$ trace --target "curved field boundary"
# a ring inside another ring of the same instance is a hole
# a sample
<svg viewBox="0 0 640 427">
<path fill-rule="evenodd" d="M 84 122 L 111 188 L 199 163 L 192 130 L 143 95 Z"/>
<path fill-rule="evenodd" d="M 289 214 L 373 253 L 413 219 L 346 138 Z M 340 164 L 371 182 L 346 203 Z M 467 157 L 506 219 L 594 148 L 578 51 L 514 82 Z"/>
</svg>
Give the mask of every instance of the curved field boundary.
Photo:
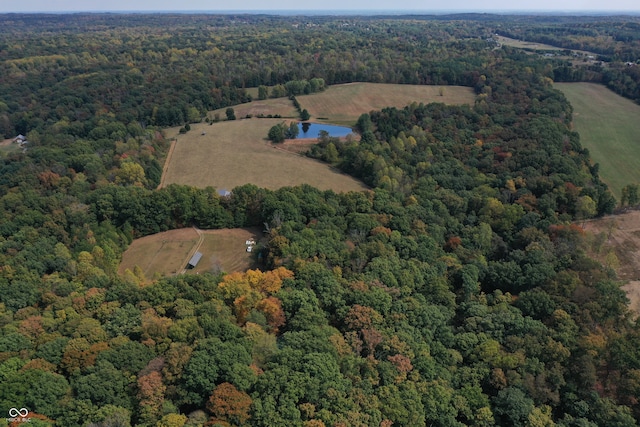
<svg viewBox="0 0 640 427">
<path fill-rule="evenodd" d="M 640 135 L 640 106 L 632 101 L 622 97 L 602 85 L 590 83 L 555 83 L 555 87 L 563 92 L 574 108 L 573 122 L 574 128 L 580 135 L 582 145 L 588 149 L 593 161 L 600 164 L 599 173 L 603 181 L 607 183 L 615 196 L 619 198 L 623 187 L 628 184 L 635 183 L 640 183 L 640 144 L 638 144 L 638 135 Z"/>
</svg>

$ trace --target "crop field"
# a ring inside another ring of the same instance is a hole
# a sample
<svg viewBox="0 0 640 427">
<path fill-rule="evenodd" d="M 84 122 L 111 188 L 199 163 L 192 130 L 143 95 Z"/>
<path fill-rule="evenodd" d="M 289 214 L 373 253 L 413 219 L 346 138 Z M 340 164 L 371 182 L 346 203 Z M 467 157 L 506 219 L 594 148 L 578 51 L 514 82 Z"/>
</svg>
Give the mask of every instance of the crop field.
<svg viewBox="0 0 640 427">
<path fill-rule="evenodd" d="M 184 272 L 191 273 L 214 272 L 227 272 L 244 271 L 248 269 L 257 267 L 255 253 L 247 253 L 245 241 L 253 239 L 257 242 L 261 235 L 260 230 L 256 228 L 243 229 L 199 230 L 192 228 L 185 228 L 160 233 L 135 240 L 125 252 L 119 267 L 119 274 L 123 275 L 127 269 L 133 271 L 136 265 L 140 267 L 146 278 L 150 280 L 157 276 L 171 276 Z M 199 263 L 195 269 L 185 270 L 186 264 L 197 250 L 203 254 Z"/>
<path fill-rule="evenodd" d="M 473 104 L 476 96 L 471 88 L 458 86 L 432 86 L 366 83 L 352 83 L 332 86 L 323 92 L 307 95 L 303 95 L 296 97 L 302 108 L 307 109 L 311 116 L 310 120 L 349 126 L 353 126 L 361 114 L 391 106 L 401 108 L 414 102 L 427 104 L 434 102 L 457 105 L 462 104 Z"/>
<path fill-rule="evenodd" d="M 601 85 L 588 83 L 556 83 L 555 87 L 563 92 L 573 106 L 574 110 L 573 124 L 576 131 L 580 134 L 582 145 L 589 150 L 593 161 L 600 164 L 599 172 L 602 180 L 608 184 L 611 190 L 618 199 L 624 186 L 631 183 L 640 183 L 640 144 L 638 140 L 640 133 L 640 106 L 629 100 L 618 95 Z"/>
</svg>

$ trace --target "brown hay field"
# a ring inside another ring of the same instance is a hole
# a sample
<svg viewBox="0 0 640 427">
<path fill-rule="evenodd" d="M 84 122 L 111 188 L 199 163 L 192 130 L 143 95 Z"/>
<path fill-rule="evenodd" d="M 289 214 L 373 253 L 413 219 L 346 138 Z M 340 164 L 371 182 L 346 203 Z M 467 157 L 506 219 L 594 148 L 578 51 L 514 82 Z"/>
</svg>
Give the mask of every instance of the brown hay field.
<svg viewBox="0 0 640 427">
<path fill-rule="evenodd" d="M 284 118 L 298 118 L 298 113 L 293 104 L 286 96 L 282 98 L 278 98 L 262 100 L 258 100 L 233 106 L 234 112 L 237 119 L 246 118 L 248 114 L 256 117 L 261 114 L 265 116 L 270 115 L 279 115 Z M 211 111 L 208 115 L 210 119 L 213 119 L 217 113 L 221 120 L 226 120 L 226 108 Z"/>
<path fill-rule="evenodd" d="M 197 273 L 206 272 L 212 272 L 216 273 L 220 271 L 228 273 L 239 271 L 245 271 L 249 269 L 254 269 L 258 267 L 257 256 L 256 252 L 247 252 L 247 245 L 244 243 L 248 240 L 254 240 L 257 244 L 262 236 L 261 229 L 257 228 L 241 229 L 201 230 L 204 238 L 198 249 L 203 255 L 200 262 L 196 268 L 192 271 Z"/>
<path fill-rule="evenodd" d="M 166 171 L 163 175 L 161 186 L 166 186 L 173 183 L 188 185 L 203 188 L 207 186 L 230 190 L 238 186 L 251 183 L 261 187 L 272 189 L 303 184 L 310 184 L 322 190 L 331 189 L 338 192 L 359 191 L 367 188 L 363 183 L 321 162 L 286 151 L 266 140 L 269 129 L 276 124 L 282 123 L 283 119 L 260 119 L 255 118 L 232 121 L 223 121 L 210 125 L 203 123 L 191 125 L 191 131 L 182 135 L 178 134 L 178 127 L 167 130 L 167 136 L 177 138 L 174 147 L 166 163 Z"/>
<path fill-rule="evenodd" d="M 628 212 L 586 222 L 585 230 L 590 233 L 594 243 L 593 250 L 597 258 L 606 264 L 606 255 L 611 252 L 615 254 L 619 263 L 616 269 L 617 276 L 624 283 L 622 287 L 630 301 L 630 307 L 636 314 L 640 316 L 640 211 L 628 211 Z"/>
<path fill-rule="evenodd" d="M 127 269 L 132 271 L 136 265 L 140 267 L 147 279 L 152 279 L 156 273 L 165 276 L 175 275 L 183 269 L 193 248 L 198 242 L 199 236 L 194 228 L 185 228 L 159 233 L 134 240 L 123 254 L 119 269 L 119 274 L 123 275 Z"/>
<path fill-rule="evenodd" d="M 174 183 L 201 187 L 212 186 L 218 189 L 230 190 L 237 186 L 249 183 L 272 189 L 303 184 L 310 184 L 322 190 L 331 189 L 338 192 L 363 190 L 367 188 L 363 183 L 330 167 L 326 164 L 300 155 L 312 141 L 288 142 L 281 145 L 271 144 L 265 140 L 269 130 L 272 126 L 289 118 L 297 118 L 297 112 L 288 98 L 276 98 L 233 106 L 237 121 L 226 121 L 225 108 L 209 113 L 210 118 L 217 114 L 224 120 L 213 124 L 201 123 L 191 125 L 191 131 L 185 134 L 178 134 L 179 127 L 168 129 L 167 136 L 177 138 L 165 164 L 161 187 Z M 472 88 L 453 86 L 426 86 L 362 83 L 354 83 L 332 86 L 322 93 L 297 97 L 301 105 L 310 112 L 314 121 L 352 126 L 361 114 L 389 106 L 403 107 L 414 102 L 422 103 L 439 102 L 450 104 L 474 103 L 475 96 Z M 259 115 L 281 115 L 283 119 L 255 118 Z M 244 119 L 248 115 L 252 115 L 253 119 Z"/>
<path fill-rule="evenodd" d="M 257 242 L 261 235 L 260 230 L 256 228 L 241 229 L 197 230 L 193 228 L 186 228 L 154 234 L 135 240 L 124 253 L 119 268 L 119 274 L 124 275 L 127 269 L 132 271 L 137 264 L 142 270 L 148 281 L 160 276 L 173 276 L 181 273 L 196 274 L 204 272 L 227 272 L 244 271 L 248 269 L 257 267 L 255 252 L 251 253 L 246 252 L 245 240 L 253 239 Z M 187 263 L 197 250 L 203 254 L 199 263 L 195 269 L 185 270 Z"/>
<path fill-rule="evenodd" d="M 427 104 L 435 102 L 455 105 L 466 104 L 473 104 L 475 100 L 475 94 L 472 88 L 459 86 L 433 86 L 367 83 L 350 83 L 346 84 L 331 86 L 323 92 L 307 95 L 298 96 L 297 99 L 303 109 L 307 109 L 311 116 L 311 121 L 318 121 L 349 126 L 353 126 L 361 114 L 387 107 L 394 107 L 401 108 L 414 102 Z M 442 88 L 443 95 L 439 96 Z"/>
</svg>

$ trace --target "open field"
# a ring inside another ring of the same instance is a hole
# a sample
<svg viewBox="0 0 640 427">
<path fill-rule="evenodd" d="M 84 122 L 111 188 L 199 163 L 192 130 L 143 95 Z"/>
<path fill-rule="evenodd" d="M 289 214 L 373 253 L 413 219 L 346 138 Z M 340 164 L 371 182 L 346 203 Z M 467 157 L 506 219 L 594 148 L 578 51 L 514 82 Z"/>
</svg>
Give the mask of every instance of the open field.
<svg viewBox="0 0 640 427">
<path fill-rule="evenodd" d="M 598 240 L 598 234 L 602 245 L 599 249 L 600 258 L 605 258 L 607 253 L 613 250 L 619 262 L 619 266 L 616 270 L 618 277 L 626 284 L 622 287 L 630 301 L 630 308 L 640 315 L 640 211 L 630 211 L 622 214 L 609 216 L 601 219 L 589 221 L 585 224 L 585 229 L 593 234 L 594 240 Z"/>
<path fill-rule="evenodd" d="M 262 187 L 272 189 L 303 184 L 310 184 L 322 190 L 332 189 L 338 192 L 363 190 L 367 188 L 363 183 L 321 162 L 283 150 L 265 140 L 270 128 L 276 124 L 281 123 L 283 119 L 260 119 L 255 118 L 232 121 L 224 121 L 210 125 L 203 123 L 191 125 L 191 131 L 183 135 L 178 134 L 178 127 L 167 130 L 167 136 L 177 138 L 162 178 L 162 187 L 174 183 L 196 186 L 202 188 L 208 186 L 230 190 L 238 186 L 250 183 Z"/>
<path fill-rule="evenodd" d="M 0 151 L 6 153 L 17 152 L 22 151 L 22 150 L 17 143 L 13 143 L 11 139 L 7 139 L 3 140 L 0 140 Z"/>
<path fill-rule="evenodd" d="M 473 104 L 476 96 L 471 88 L 458 86 L 433 86 L 411 85 L 364 83 L 351 83 L 341 85 L 331 86 L 323 92 L 307 95 L 298 96 L 297 99 L 303 109 L 307 109 L 311 115 L 311 120 L 341 125 L 353 126 L 361 114 L 387 107 L 393 107 L 401 108 L 414 102 L 425 104 L 435 102 L 449 104 Z M 442 88 L 442 96 L 439 95 Z"/>
<path fill-rule="evenodd" d="M 600 164 L 600 176 L 609 186 L 614 195 L 619 199 L 623 186 L 632 183 L 640 183 L 640 144 L 638 140 L 640 133 L 640 106 L 629 100 L 618 95 L 601 85 L 589 83 L 556 83 L 555 87 L 563 92 L 574 107 L 574 115 L 573 119 L 574 129 L 580 134 L 582 145 L 589 149 L 593 161 Z"/>
<path fill-rule="evenodd" d="M 500 44 L 513 47 L 537 51 L 569 51 L 574 52 L 583 56 L 598 56 L 597 54 L 592 52 L 581 50 L 571 49 L 567 49 L 550 45 L 539 43 L 519 40 L 505 37 L 501 36 L 494 36 L 495 40 L 499 42 Z"/>
<path fill-rule="evenodd" d="M 251 268 L 256 268 L 255 253 L 246 252 L 245 241 L 251 239 L 257 240 L 262 236 L 258 228 L 244 229 L 198 230 L 192 228 L 185 228 L 161 233 L 136 239 L 124 253 L 119 269 L 121 275 L 128 269 L 132 271 L 136 265 L 140 267 L 149 281 L 157 275 L 164 276 L 171 276 L 184 272 L 188 261 L 197 250 L 204 255 L 195 269 L 186 270 L 187 273 L 215 272 L 222 271 L 227 272 L 244 271 Z"/>
<path fill-rule="evenodd" d="M 194 228 L 185 228 L 159 233 L 134 240 L 124 253 L 119 268 L 119 274 L 124 274 L 126 269 L 133 270 L 136 265 L 141 268 L 147 279 L 152 279 L 157 272 L 163 275 L 175 275 L 183 269 L 192 249 L 198 242 L 199 236 Z"/>
<path fill-rule="evenodd" d="M 556 50 L 560 51 L 565 49 L 545 44 L 533 42 L 524 41 L 510 38 L 502 36 L 494 36 L 493 38 L 501 44 L 504 45 L 518 48 L 534 50 L 543 50 L 547 51 Z"/>
<path fill-rule="evenodd" d="M 299 155 L 312 141 L 274 145 L 267 142 L 266 137 L 270 128 L 286 119 L 297 118 L 297 112 L 288 98 L 276 98 L 233 106 L 237 121 L 219 121 L 210 125 L 205 123 L 193 124 L 189 133 L 180 135 L 179 128 L 170 128 L 167 133 L 168 137 L 177 139 L 165 165 L 161 186 L 177 183 L 201 187 L 212 186 L 218 189 L 229 189 L 248 183 L 271 189 L 308 183 L 322 190 L 329 189 L 336 191 L 357 191 L 367 188 L 362 183 L 322 163 Z M 474 103 L 475 96 L 472 88 L 453 86 L 426 86 L 359 83 L 332 86 L 322 93 L 298 96 L 301 106 L 309 111 L 313 121 L 353 126 L 361 114 L 389 106 L 403 107 L 414 102 L 422 103 L 437 102 L 452 104 Z M 209 113 L 210 118 L 217 116 L 226 119 L 225 108 Z M 283 119 L 255 118 L 259 115 L 281 115 Z M 243 119 L 250 114 L 253 119 Z"/>
<path fill-rule="evenodd" d="M 247 115 L 251 115 L 255 117 L 261 114 L 266 115 L 279 115 L 284 118 L 298 118 L 299 115 L 291 100 L 287 97 L 259 100 L 233 106 L 235 116 L 239 119 L 247 117 Z M 222 108 L 209 113 L 210 120 L 214 118 L 216 114 L 222 119 L 226 119 L 226 108 Z"/>
</svg>

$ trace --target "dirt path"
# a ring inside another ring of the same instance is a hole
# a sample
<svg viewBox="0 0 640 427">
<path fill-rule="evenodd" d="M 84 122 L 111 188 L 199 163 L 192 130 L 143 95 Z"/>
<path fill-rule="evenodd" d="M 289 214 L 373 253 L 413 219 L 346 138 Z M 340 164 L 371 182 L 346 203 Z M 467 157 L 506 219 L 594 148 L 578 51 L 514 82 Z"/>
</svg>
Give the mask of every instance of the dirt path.
<svg viewBox="0 0 640 427">
<path fill-rule="evenodd" d="M 187 264 L 195 254 L 200 248 L 201 247 L 204 240 L 204 235 L 202 231 L 196 227 L 193 227 L 194 231 L 195 230 L 199 237 L 197 242 L 194 246 L 194 247 L 189 253 L 183 263 L 184 268 L 182 270 L 180 274 L 182 274 L 186 273 L 187 269 Z"/>
<path fill-rule="evenodd" d="M 177 138 L 173 138 L 164 163 L 161 178 L 161 180 L 157 188 L 158 189 L 164 188 L 166 173 L 171 161 L 172 156 L 174 152 L 177 141 Z"/>
</svg>

